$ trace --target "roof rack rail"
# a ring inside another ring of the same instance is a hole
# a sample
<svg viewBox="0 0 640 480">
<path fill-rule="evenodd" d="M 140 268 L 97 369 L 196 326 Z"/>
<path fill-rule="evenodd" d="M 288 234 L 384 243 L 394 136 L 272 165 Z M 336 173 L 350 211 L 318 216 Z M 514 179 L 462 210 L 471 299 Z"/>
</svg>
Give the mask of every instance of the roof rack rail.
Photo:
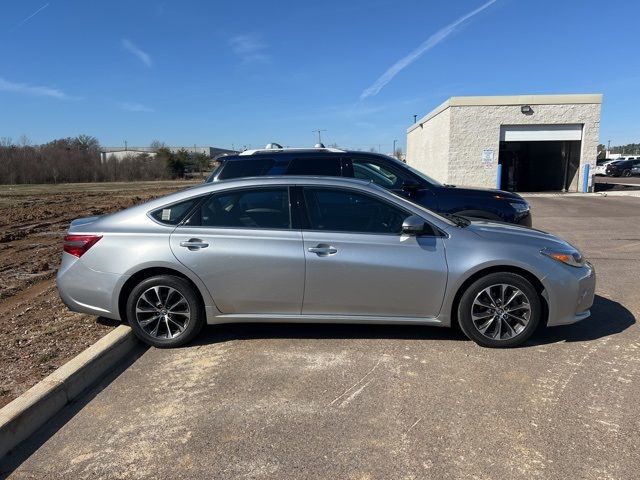
<svg viewBox="0 0 640 480">
<path fill-rule="evenodd" d="M 254 149 L 242 151 L 239 155 L 242 156 L 248 156 L 257 154 L 268 153 L 302 152 L 300 153 L 309 152 L 317 152 L 319 151 L 337 153 L 346 153 L 346 151 L 341 149 L 324 147 L 302 148 L 289 147 L 285 148 L 279 145 L 280 144 L 270 143 L 265 148 L 261 149 Z"/>
</svg>

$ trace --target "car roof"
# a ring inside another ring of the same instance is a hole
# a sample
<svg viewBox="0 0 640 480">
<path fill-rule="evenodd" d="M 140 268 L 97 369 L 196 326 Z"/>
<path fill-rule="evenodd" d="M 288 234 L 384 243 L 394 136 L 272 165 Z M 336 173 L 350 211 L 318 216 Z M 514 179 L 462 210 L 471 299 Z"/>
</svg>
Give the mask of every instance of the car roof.
<svg viewBox="0 0 640 480">
<path fill-rule="evenodd" d="M 282 158 L 291 159 L 291 156 L 300 155 L 300 159 L 309 158 L 316 158 L 321 157 L 334 158 L 341 155 L 346 155 L 354 157 L 361 156 L 373 156 L 394 161 L 400 161 L 393 157 L 375 152 L 370 152 L 347 150 L 328 148 L 285 148 L 281 149 L 271 149 L 249 150 L 243 152 L 239 154 L 227 155 L 215 159 L 220 162 L 233 161 L 239 161 L 264 158 L 273 159 Z"/>
<path fill-rule="evenodd" d="M 251 156 L 261 154 L 286 153 L 345 153 L 347 151 L 335 148 L 319 147 L 321 148 L 270 148 L 260 149 L 246 150 L 238 154 L 238 156 Z"/>
<path fill-rule="evenodd" d="M 176 201 L 193 196 L 235 187 L 246 187 L 270 185 L 316 185 L 339 186 L 346 187 L 350 186 L 361 187 L 369 187 L 377 191 L 386 192 L 387 190 L 377 185 L 371 181 L 347 177 L 289 175 L 280 175 L 276 176 L 264 176 L 242 177 L 201 184 L 193 186 L 175 193 Z"/>
</svg>

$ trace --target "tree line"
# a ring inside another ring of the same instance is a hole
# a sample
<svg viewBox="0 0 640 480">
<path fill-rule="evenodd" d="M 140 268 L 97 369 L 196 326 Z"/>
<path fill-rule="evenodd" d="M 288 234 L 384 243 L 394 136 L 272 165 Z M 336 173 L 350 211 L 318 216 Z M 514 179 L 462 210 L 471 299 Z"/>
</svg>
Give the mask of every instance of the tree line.
<svg viewBox="0 0 640 480">
<path fill-rule="evenodd" d="M 134 154 L 118 159 L 112 155 L 101 156 L 99 141 L 94 137 L 83 134 L 76 137 L 57 139 L 42 145 L 33 145 L 25 138 L 21 138 L 17 143 L 7 138 L 0 138 L 0 184 L 27 184 L 151 180 L 174 179 L 198 172 L 201 176 L 208 170 L 211 159 L 206 154 L 193 154 L 185 150 L 173 152 L 160 142 L 152 143 L 153 154 Z"/>
<path fill-rule="evenodd" d="M 612 146 L 609 152 L 613 154 L 632 155 L 636 155 L 640 154 L 640 143 L 632 143 L 624 145 L 616 146 Z M 605 158 L 607 147 L 603 144 L 598 144 L 598 159 L 603 159 Z"/>
</svg>

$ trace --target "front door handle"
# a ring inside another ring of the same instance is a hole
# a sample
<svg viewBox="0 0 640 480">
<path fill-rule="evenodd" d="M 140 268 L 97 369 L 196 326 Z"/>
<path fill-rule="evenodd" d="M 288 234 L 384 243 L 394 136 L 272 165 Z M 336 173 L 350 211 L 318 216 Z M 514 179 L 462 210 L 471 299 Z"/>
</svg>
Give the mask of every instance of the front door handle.
<svg viewBox="0 0 640 480">
<path fill-rule="evenodd" d="M 327 256 L 336 254 L 338 250 L 334 247 L 330 245 L 326 244 L 318 244 L 317 246 L 308 248 L 308 252 L 315 253 L 319 256 Z"/>
<path fill-rule="evenodd" d="M 205 248 L 209 246 L 209 244 L 201 240 L 201 239 L 193 238 L 186 241 L 181 241 L 179 246 L 187 248 L 192 251 L 198 250 L 202 248 Z"/>
</svg>

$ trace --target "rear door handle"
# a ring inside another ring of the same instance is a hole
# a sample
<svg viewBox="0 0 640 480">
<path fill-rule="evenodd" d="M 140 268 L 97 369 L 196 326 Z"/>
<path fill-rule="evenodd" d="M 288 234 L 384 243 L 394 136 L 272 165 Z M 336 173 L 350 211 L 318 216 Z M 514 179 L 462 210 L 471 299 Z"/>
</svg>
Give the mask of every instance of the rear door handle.
<svg viewBox="0 0 640 480">
<path fill-rule="evenodd" d="M 334 247 L 330 245 L 326 244 L 318 244 L 317 246 L 308 248 L 308 252 L 315 253 L 319 256 L 327 256 L 331 255 L 336 254 L 338 250 Z"/>
<path fill-rule="evenodd" d="M 186 241 L 181 241 L 179 246 L 187 248 L 192 251 L 202 249 L 200 248 L 205 248 L 209 246 L 209 244 L 201 240 L 201 239 L 193 238 Z"/>
</svg>

